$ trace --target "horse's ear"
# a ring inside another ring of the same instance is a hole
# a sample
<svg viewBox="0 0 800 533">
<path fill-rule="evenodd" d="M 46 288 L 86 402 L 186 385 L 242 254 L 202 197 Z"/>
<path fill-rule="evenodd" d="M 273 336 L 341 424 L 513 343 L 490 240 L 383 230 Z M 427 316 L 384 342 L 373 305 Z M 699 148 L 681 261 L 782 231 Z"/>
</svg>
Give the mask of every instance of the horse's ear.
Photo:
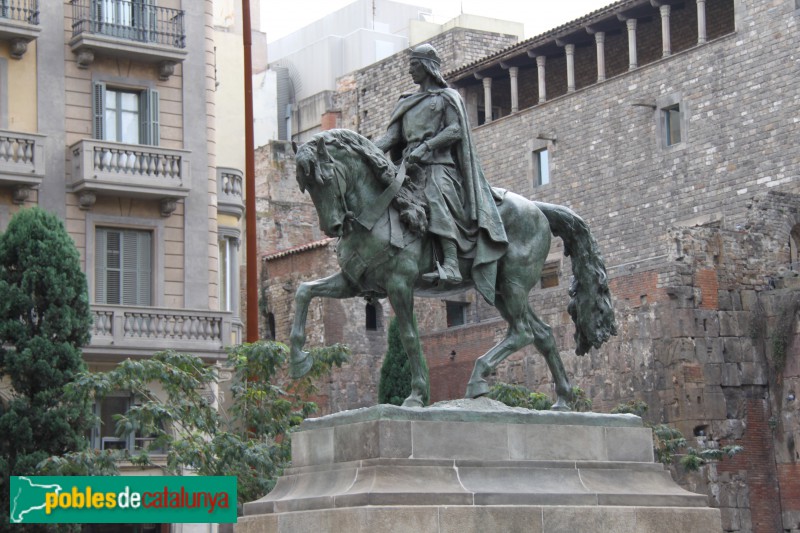
<svg viewBox="0 0 800 533">
<path fill-rule="evenodd" d="M 295 155 L 297 154 L 298 150 L 298 146 L 296 142 L 294 141 L 291 142 L 292 149 Z"/>
<path fill-rule="evenodd" d="M 324 138 L 321 136 L 318 137 L 316 142 L 317 160 L 320 162 L 330 162 L 331 160 L 329 153 L 328 153 Z"/>
</svg>

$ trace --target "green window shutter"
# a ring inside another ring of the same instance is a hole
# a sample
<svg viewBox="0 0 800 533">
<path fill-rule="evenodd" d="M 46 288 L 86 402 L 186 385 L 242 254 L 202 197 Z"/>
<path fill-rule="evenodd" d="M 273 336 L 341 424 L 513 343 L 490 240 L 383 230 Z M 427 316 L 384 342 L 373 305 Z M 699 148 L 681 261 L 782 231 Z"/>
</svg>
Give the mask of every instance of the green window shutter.
<svg viewBox="0 0 800 533">
<path fill-rule="evenodd" d="M 152 278 L 151 267 L 152 264 L 151 253 L 152 248 L 151 243 L 151 233 L 147 232 L 137 232 L 137 304 L 147 306 L 151 305 L 151 295 L 152 291 L 151 282 Z"/>
<path fill-rule="evenodd" d="M 95 298 L 96 303 L 131 305 L 136 306 L 151 306 L 152 282 L 152 234 L 146 231 L 128 230 L 119 230 L 107 228 L 99 228 L 96 233 Z"/>
<path fill-rule="evenodd" d="M 102 229 L 97 229 L 95 237 L 95 281 L 94 285 L 95 289 L 95 302 L 102 304 L 107 303 L 106 278 L 106 250 L 107 246 L 106 241 L 106 230 Z"/>
<path fill-rule="evenodd" d="M 149 109 L 150 115 L 149 119 L 150 121 L 150 125 L 151 137 L 150 144 L 157 146 L 160 144 L 160 103 L 158 90 L 148 90 L 150 105 Z"/>
<path fill-rule="evenodd" d="M 145 90 L 140 93 L 140 140 L 142 144 L 153 145 L 155 146 L 159 145 L 160 134 L 159 115 L 159 96 L 158 91 L 150 89 L 151 90 Z"/>
<path fill-rule="evenodd" d="M 93 123 L 93 138 L 101 140 L 105 138 L 105 120 L 104 116 L 105 110 L 105 99 L 106 87 L 105 83 L 99 82 L 93 82 L 93 114 L 94 118 Z"/>
<path fill-rule="evenodd" d="M 113 230 L 106 230 L 106 303 L 111 304 L 121 304 L 122 268 L 121 260 L 122 244 L 121 232 Z"/>
<path fill-rule="evenodd" d="M 151 302 L 151 236 L 150 232 L 135 231 L 131 230 L 122 232 L 123 251 L 122 256 L 122 304 L 127 305 L 134 305 L 149 306 Z"/>
<path fill-rule="evenodd" d="M 122 269 L 123 273 L 122 284 L 122 305 L 137 305 L 138 301 L 136 284 L 138 279 L 137 273 L 138 257 L 138 238 L 136 232 L 124 231 L 122 237 L 123 248 L 122 261 Z"/>
</svg>

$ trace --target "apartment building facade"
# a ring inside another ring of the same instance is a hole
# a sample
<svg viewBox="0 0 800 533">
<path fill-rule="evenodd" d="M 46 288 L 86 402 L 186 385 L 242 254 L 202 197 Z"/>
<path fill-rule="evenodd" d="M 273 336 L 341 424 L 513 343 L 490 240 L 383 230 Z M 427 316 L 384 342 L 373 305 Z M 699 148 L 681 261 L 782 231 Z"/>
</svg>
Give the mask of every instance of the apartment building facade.
<svg viewBox="0 0 800 533">
<path fill-rule="evenodd" d="M 237 313 L 238 283 L 233 267 L 243 207 L 242 169 L 217 166 L 215 134 L 215 85 L 212 1 L 160 0 L 8 0 L 0 3 L 0 232 L 18 210 L 35 205 L 61 216 L 79 251 L 88 282 L 93 324 L 91 341 L 82 351 L 91 370 L 102 371 L 127 358 L 145 358 L 166 348 L 194 354 L 213 364 L 226 358 L 225 348 L 240 341 L 242 325 Z M 92 433 L 92 447 L 135 450 L 147 443 L 147 435 L 116 438 L 111 416 L 125 411 L 135 399 L 121 393 L 96 407 L 104 423 Z M 9 394 L 0 387 L 0 396 Z"/>
</svg>

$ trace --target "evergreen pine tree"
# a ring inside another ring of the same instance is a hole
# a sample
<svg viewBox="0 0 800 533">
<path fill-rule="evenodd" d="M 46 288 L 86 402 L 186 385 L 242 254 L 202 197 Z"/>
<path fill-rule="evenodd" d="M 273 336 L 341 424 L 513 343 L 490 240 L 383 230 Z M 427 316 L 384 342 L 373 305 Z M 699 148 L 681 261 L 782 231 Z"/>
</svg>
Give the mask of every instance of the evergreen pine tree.
<svg viewBox="0 0 800 533">
<path fill-rule="evenodd" d="M 378 402 L 384 404 L 401 405 L 411 391 L 411 372 L 410 365 L 401 341 L 399 327 L 395 316 L 390 322 L 388 334 L 388 348 L 381 369 L 378 392 Z M 427 382 L 429 372 L 425 356 L 420 356 L 424 376 Z M 428 403 L 430 391 L 426 391 L 424 403 Z M 413 322 L 416 328 L 416 317 Z"/>
<path fill-rule="evenodd" d="M 90 339 L 89 329 L 92 321 L 88 301 L 86 278 L 81 269 L 79 254 L 63 224 L 56 216 L 38 208 L 23 209 L 12 218 L 5 233 L 0 236 L 0 378 L 11 383 L 13 398 L 0 408 L 0 507 L 0 525 L 7 520 L 9 505 L 9 475 L 35 475 L 37 464 L 51 455 L 61 454 L 86 447 L 85 434 L 91 422 L 90 405 L 63 403 L 64 385 L 85 369 L 80 350 Z"/>
</svg>

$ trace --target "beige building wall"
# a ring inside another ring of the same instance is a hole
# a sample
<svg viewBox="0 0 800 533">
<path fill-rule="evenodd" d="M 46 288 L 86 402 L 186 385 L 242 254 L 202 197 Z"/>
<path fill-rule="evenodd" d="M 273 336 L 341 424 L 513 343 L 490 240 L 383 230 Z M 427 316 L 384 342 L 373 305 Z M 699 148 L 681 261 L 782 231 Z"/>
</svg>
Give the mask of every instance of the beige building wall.
<svg viewBox="0 0 800 533">
<path fill-rule="evenodd" d="M 8 109 L 8 120 L 5 129 L 19 132 L 32 133 L 37 133 L 37 109 L 36 50 L 35 41 L 30 43 L 26 54 L 20 59 L 11 58 L 8 41 L 0 41 L 0 57 L 6 60 L 8 83 L 7 105 Z"/>
<path fill-rule="evenodd" d="M 205 85 L 204 89 L 206 94 L 206 129 L 208 133 L 207 145 L 208 151 L 208 165 L 206 169 L 209 202 L 208 209 L 208 258 L 209 270 L 208 274 L 209 286 L 209 309 L 219 310 L 219 253 L 217 223 L 217 174 L 216 121 L 217 115 L 215 107 L 216 75 L 215 71 L 213 2 L 206 2 L 205 23 L 206 46 L 205 51 Z"/>
<path fill-rule="evenodd" d="M 36 41 L 29 43 L 26 54 L 20 59 L 11 58 L 9 42 L 5 40 L 0 40 L 0 58 L 5 64 L 6 75 L 5 86 L 7 90 L 6 94 L 0 96 L 5 99 L 5 107 L 6 113 L 5 120 L 0 124 L 0 128 L 15 132 L 28 133 L 38 133 L 37 112 Z M 38 196 L 36 191 L 31 191 L 23 204 L 17 205 L 12 200 L 13 192 L 11 188 L 0 187 L 0 232 L 4 231 L 11 216 L 24 206 L 32 206 L 38 204 Z"/>
<path fill-rule="evenodd" d="M 216 76 L 217 80 L 216 93 L 218 97 L 216 101 L 217 127 L 220 134 L 217 139 L 217 144 L 219 156 L 218 161 L 219 166 L 229 167 L 245 170 L 244 111 L 244 64 L 242 35 L 220 30 L 218 26 L 215 32 L 216 56 Z"/>
</svg>

